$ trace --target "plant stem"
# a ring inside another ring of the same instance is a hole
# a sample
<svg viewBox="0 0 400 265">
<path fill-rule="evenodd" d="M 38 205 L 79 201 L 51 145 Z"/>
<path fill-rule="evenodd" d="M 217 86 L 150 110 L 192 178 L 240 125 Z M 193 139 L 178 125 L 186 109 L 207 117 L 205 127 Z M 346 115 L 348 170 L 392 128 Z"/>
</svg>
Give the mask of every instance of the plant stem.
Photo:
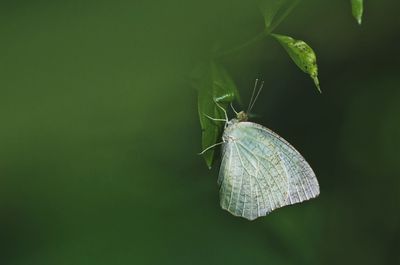
<svg viewBox="0 0 400 265">
<path fill-rule="evenodd" d="M 294 0 L 281 16 L 273 23 L 271 27 L 270 27 L 265 31 L 269 32 L 266 34 L 268 35 L 278 27 L 285 18 L 292 12 L 295 7 L 299 4 L 300 0 Z"/>
<path fill-rule="evenodd" d="M 263 31 L 251 39 L 239 45 L 227 50 L 216 55 L 217 58 L 226 56 L 227 55 L 231 54 L 243 49 L 244 48 L 253 44 L 262 39 L 266 36 L 265 31 Z"/>
<path fill-rule="evenodd" d="M 215 56 L 217 58 L 223 57 L 230 54 L 235 53 L 240 50 L 257 42 L 258 41 L 271 34 L 279 25 L 292 11 L 297 5 L 300 1 L 301 0 L 294 0 L 281 16 L 268 28 L 265 29 L 254 37 L 247 41 L 239 45 L 220 53 Z"/>
</svg>

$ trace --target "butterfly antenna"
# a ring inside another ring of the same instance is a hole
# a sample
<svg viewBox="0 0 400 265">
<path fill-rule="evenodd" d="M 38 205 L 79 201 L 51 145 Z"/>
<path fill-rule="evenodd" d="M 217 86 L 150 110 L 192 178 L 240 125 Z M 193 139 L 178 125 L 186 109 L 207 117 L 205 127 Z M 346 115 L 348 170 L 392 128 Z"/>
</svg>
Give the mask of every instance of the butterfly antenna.
<svg viewBox="0 0 400 265">
<path fill-rule="evenodd" d="M 249 102 L 249 103 L 246 113 L 249 113 L 250 109 L 250 107 L 252 104 L 255 93 L 256 87 L 257 89 L 258 81 L 258 77 L 255 81 L 255 82 L 252 93 L 251 98 Z"/>
<path fill-rule="evenodd" d="M 236 116 L 238 113 L 234 107 L 233 108 L 233 104 L 231 101 L 230 105 L 232 109 Z"/>
<path fill-rule="evenodd" d="M 251 111 L 255 103 L 258 98 L 259 94 L 260 96 L 260 92 L 261 92 L 264 85 L 264 81 L 262 81 L 259 89 L 250 107 L 249 108 L 248 113 Z"/>
</svg>

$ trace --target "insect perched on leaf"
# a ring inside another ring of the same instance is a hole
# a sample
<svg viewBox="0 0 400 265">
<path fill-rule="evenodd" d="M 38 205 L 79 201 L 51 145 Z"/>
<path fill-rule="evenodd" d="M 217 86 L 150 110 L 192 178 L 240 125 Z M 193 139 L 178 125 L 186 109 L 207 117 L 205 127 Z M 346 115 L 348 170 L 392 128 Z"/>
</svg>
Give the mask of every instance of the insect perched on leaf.
<svg viewBox="0 0 400 265">
<path fill-rule="evenodd" d="M 222 137 L 222 142 L 213 145 L 205 149 L 201 154 L 218 145 L 222 144 L 222 160 L 218 180 L 220 188 L 220 206 L 235 216 L 243 217 L 249 220 L 253 220 L 261 216 L 265 216 L 275 209 L 314 198 L 320 194 L 319 185 L 313 170 L 298 151 L 285 140 L 269 129 L 261 125 L 248 121 L 248 114 L 251 110 L 262 88 L 263 82 L 256 94 L 258 79 L 256 81 L 249 106 L 246 112 L 242 111 L 236 112 L 232 106 L 237 118 L 228 120 L 225 109 L 218 105 L 225 112 L 225 119 L 215 119 L 206 115 L 209 119 L 225 122 L 225 128 Z"/>
</svg>

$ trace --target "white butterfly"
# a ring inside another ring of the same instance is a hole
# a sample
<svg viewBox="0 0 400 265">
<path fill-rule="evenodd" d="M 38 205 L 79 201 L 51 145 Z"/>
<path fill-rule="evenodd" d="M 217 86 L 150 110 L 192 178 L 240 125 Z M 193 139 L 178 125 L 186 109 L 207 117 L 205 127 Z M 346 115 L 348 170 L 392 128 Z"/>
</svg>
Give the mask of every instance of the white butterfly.
<svg viewBox="0 0 400 265">
<path fill-rule="evenodd" d="M 220 204 L 222 208 L 237 216 L 252 220 L 266 215 L 275 209 L 314 198 L 320 194 L 319 185 L 313 170 L 298 151 L 285 140 L 269 129 L 258 124 L 247 121 L 247 114 L 242 111 L 238 113 L 235 111 L 237 117 L 228 121 L 225 110 L 221 107 L 225 111 L 226 123 L 222 138 L 222 160 L 218 180 L 220 187 Z M 249 112 L 261 90 L 262 84 L 253 102 L 254 91 L 248 107 Z"/>
</svg>

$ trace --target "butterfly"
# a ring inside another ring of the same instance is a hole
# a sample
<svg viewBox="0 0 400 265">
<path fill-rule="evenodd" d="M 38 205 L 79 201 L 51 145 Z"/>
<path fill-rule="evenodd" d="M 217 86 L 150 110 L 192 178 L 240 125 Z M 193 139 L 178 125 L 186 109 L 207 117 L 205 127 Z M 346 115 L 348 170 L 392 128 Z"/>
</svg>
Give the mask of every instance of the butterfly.
<svg viewBox="0 0 400 265">
<path fill-rule="evenodd" d="M 312 169 L 300 153 L 290 144 L 280 136 L 264 126 L 248 121 L 248 114 L 255 102 L 262 88 L 263 82 L 255 98 L 254 93 L 258 81 L 257 79 L 247 112 L 236 112 L 231 104 L 236 114 L 236 118 L 228 120 L 226 112 L 220 105 L 225 114 L 225 127 L 222 137 L 222 142 L 211 146 L 202 152 L 217 145 L 222 144 L 222 160 L 217 183 L 220 187 L 219 195 L 221 207 L 233 215 L 252 220 L 268 214 L 278 208 L 308 200 L 317 197 L 320 193 L 318 181 Z M 220 121 L 223 119 L 215 119 L 207 116 L 211 119 Z"/>
</svg>

